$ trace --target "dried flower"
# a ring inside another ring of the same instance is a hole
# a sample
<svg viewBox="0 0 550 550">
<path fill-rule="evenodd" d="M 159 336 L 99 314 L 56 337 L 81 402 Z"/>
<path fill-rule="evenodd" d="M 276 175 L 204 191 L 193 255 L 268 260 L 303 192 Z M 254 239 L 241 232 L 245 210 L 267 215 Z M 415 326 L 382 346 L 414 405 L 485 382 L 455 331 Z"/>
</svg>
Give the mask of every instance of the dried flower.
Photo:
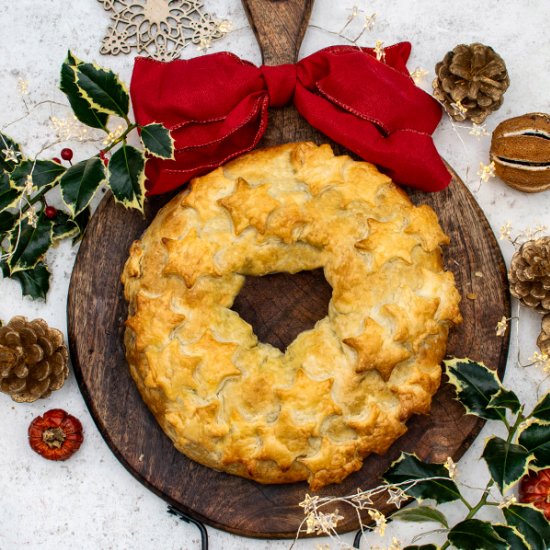
<svg viewBox="0 0 550 550">
<path fill-rule="evenodd" d="M 473 123 L 471 130 L 469 132 L 470 135 L 480 138 L 481 137 L 488 136 L 489 134 L 485 126 L 485 124 L 478 125 L 478 124 Z"/>
<path fill-rule="evenodd" d="M 33 191 L 33 179 L 31 174 L 26 175 L 25 184 L 23 191 L 23 195 L 31 195 Z"/>
<path fill-rule="evenodd" d="M 384 43 L 382 40 L 376 40 L 375 46 L 374 49 L 375 54 L 378 61 L 385 61 L 385 52 L 383 47 Z"/>
<path fill-rule="evenodd" d="M 486 165 L 480 162 L 480 166 L 477 174 L 483 182 L 488 182 L 488 180 L 495 177 L 495 164 L 493 161 Z"/>
<path fill-rule="evenodd" d="M 38 222 L 38 218 L 35 207 L 31 206 L 28 211 L 27 214 L 28 223 L 34 228 L 36 228 Z"/>
<path fill-rule="evenodd" d="M 504 315 L 497 324 L 496 327 L 496 335 L 499 336 L 503 336 L 505 335 L 508 324 L 509 319 L 507 319 Z"/>
<path fill-rule="evenodd" d="M 385 515 L 377 510 L 369 510 L 368 513 L 372 520 L 374 520 L 376 525 L 375 524 L 374 532 L 381 536 L 384 536 L 387 522 Z"/>
<path fill-rule="evenodd" d="M 529 366 L 535 366 L 541 368 L 545 372 L 550 372 L 550 355 L 536 351 L 529 359 Z"/>
<path fill-rule="evenodd" d="M 414 81 L 417 85 L 421 83 L 428 74 L 428 71 L 425 69 L 420 67 L 416 67 L 410 74 Z"/>
<path fill-rule="evenodd" d="M 448 470 L 450 479 L 454 479 L 456 477 L 457 473 L 457 465 L 453 460 L 451 457 L 447 457 L 446 461 L 444 465 L 447 470 Z"/>
<path fill-rule="evenodd" d="M 512 227 L 510 222 L 508 222 L 500 228 L 500 240 L 512 240 L 511 235 L 511 231 Z"/>
</svg>

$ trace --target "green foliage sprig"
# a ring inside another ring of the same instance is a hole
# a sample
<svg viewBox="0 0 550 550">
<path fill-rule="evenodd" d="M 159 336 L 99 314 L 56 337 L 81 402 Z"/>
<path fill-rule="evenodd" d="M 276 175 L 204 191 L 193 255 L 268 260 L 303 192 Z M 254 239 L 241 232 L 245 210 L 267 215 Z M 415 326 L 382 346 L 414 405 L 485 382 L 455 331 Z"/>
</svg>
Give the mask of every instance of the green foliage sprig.
<svg viewBox="0 0 550 550">
<path fill-rule="evenodd" d="M 306 495 L 306 499 L 300 504 L 305 513 L 304 525 L 307 533 L 327 534 L 336 539 L 342 547 L 347 547 L 339 538 L 336 527 L 341 517 L 337 509 L 328 513 L 322 510 L 328 506 L 343 502 L 355 508 L 363 534 L 372 531 L 383 536 L 387 520 L 438 524 L 437 533 L 445 533 L 446 539 L 442 545 L 428 544 L 404 546 L 403 550 L 444 550 L 451 547 L 463 550 L 547 550 L 550 546 L 550 525 L 543 512 L 531 504 L 521 503 L 513 493 L 522 478 L 529 470 L 536 471 L 550 467 L 550 394 L 546 394 L 528 415 L 515 393 L 502 385 L 496 373 L 480 363 L 467 359 L 453 359 L 446 362 L 447 375 L 456 392 L 456 397 L 464 406 L 467 414 L 503 424 L 507 434 L 505 438 L 493 436 L 486 441 L 482 457 L 488 468 L 490 478 L 477 502 L 470 502 L 461 492 L 461 483 L 456 476 L 456 466 L 450 457 L 445 465 L 425 463 L 413 454 L 402 453 L 383 476 L 384 484 L 346 497 L 323 497 Z M 372 499 L 383 494 L 388 495 L 387 502 L 399 506 L 408 498 L 417 501 L 417 505 L 398 510 L 387 518 L 374 508 Z M 454 526 L 437 505 L 454 501 L 462 503 L 466 509 L 465 516 Z M 495 523 L 479 519 L 478 514 L 484 507 L 493 507 L 500 510 L 502 521 Z M 363 524 L 363 512 L 368 512 L 367 520 L 375 521 L 373 527 Z M 402 549 L 395 538 L 390 549 Z"/>
<path fill-rule="evenodd" d="M 104 131 L 110 137 L 108 125 L 111 116 L 120 117 L 124 122 L 120 135 L 116 136 L 96 155 L 67 167 L 49 159 L 31 159 L 26 157 L 20 145 L 10 137 L 0 132 L 0 268 L 4 276 L 19 281 L 24 295 L 45 299 L 49 286 L 50 273 L 45 260 L 45 254 L 53 244 L 62 239 L 69 238 L 76 240 L 82 235 L 90 216 L 90 203 L 102 184 L 110 188 L 116 201 L 129 208 L 143 209 L 145 198 L 145 163 L 147 154 L 166 159 L 173 158 L 174 151 L 173 140 L 167 128 L 157 123 L 141 126 L 129 119 L 130 98 L 126 87 L 114 72 L 91 63 L 83 62 L 69 52 L 61 68 L 60 89 L 65 93 L 76 118 L 87 126 Z M 57 187 L 59 191 L 66 210 L 47 210 L 46 193 Z M 127 143 L 128 134 L 139 129 L 143 149 L 139 149 Z M 106 157 L 107 153 L 112 155 L 107 165 Z"/>
</svg>

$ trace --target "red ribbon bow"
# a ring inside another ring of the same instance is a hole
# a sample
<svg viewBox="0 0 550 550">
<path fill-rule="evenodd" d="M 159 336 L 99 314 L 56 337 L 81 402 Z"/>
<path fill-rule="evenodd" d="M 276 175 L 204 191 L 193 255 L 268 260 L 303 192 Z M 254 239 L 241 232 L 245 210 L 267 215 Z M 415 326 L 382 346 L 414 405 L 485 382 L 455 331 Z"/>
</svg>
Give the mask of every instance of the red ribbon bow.
<svg viewBox="0 0 550 550">
<path fill-rule="evenodd" d="M 141 125 L 158 122 L 170 129 L 175 145 L 175 160 L 149 159 L 146 166 L 149 194 L 159 194 L 177 188 L 194 176 L 202 174 L 255 147 L 264 133 L 268 120 L 268 107 L 280 107 L 293 100 L 298 111 L 312 126 L 364 159 L 380 166 L 397 182 L 429 191 L 437 191 L 447 187 L 451 177 L 430 138 L 441 118 L 441 109 L 434 99 L 414 84 L 406 67 L 411 48 L 410 43 L 405 42 L 384 48 L 384 62 L 378 61 L 372 49 L 343 46 L 330 47 L 319 51 L 294 64 L 258 67 L 227 52 L 165 63 L 146 58 L 136 58 L 131 85 L 131 92 L 136 120 Z"/>
</svg>

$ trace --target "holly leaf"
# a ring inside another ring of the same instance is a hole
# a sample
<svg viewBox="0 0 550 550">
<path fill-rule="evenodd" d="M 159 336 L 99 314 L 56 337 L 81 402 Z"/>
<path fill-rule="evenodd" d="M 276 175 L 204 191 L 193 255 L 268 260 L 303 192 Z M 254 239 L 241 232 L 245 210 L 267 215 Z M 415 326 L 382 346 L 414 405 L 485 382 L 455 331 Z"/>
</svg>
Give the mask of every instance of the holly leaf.
<svg viewBox="0 0 550 550">
<path fill-rule="evenodd" d="M 60 89 L 67 97 L 76 118 L 87 125 L 94 128 L 105 129 L 108 121 L 108 114 L 99 111 L 93 108 L 86 99 L 82 97 L 80 90 L 76 83 L 77 78 L 76 69 L 83 62 L 79 60 L 69 51 L 66 59 L 62 65 L 60 81 Z"/>
<path fill-rule="evenodd" d="M 497 534 L 508 543 L 510 549 L 517 550 L 530 550 L 525 539 L 515 527 L 502 524 L 493 524 L 493 527 Z"/>
<path fill-rule="evenodd" d="M 137 208 L 143 210 L 145 195 L 145 175 L 144 171 L 145 159 L 142 152 L 132 146 L 122 143 L 122 145 L 112 156 L 108 165 L 109 173 L 108 179 L 110 187 L 116 200 L 127 207 Z"/>
<path fill-rule="evenodd" d="M 65 172 L 66 168 L 56 162 L 48 160 L 24 160 L 16 166 L 11 175 L 11 181 L 14 187 L 21 190 L 25 188 L 27 181 L 27 176 L 31 175 L 33 186 L 38 189 L 55 183 Z"/>
<path fill-rule="evenodd" d="M 487 442 L 482 455 L 486 462 L 492 477 L 498 485 L 503 494 L 513 485 L 518 482 L 521 477 L 527 473 L 529 463 L 535 458 L 535 455 L 529 452 L 524 446 L 510 443 L 499 437 L 493 436 Z"/>
<path fill-rule="evenodd" d="M 546 519 L 543 513 L 530 504 L 514 504 L 502 509 L 508 525 L 516 528 L 526 541 L 529 548 L 533 550 L 547 550 L 550 546 L 550 524 Z"/>
<path fill-rule="evenodd" d="M 174 141 L 168 129 L 161 124 L 153 123 L 148 125 L 141 127 L 141 138 L 147 152 L 156 157 L 166 159 L 174 159 Z"/>
<path fill-rule="evenodd" d="M 433 507 L 424 505 L 418 505 L 420 506 L 405 508 L 396 512 L 391 516 L 392 520 L 397 520 L 409 522 L 434 522 L 439 523 L 448 529 L 449 527 L 445 515 Z"/>
<path fill-rule="evenodd" d="M 479 363 L 466 358 L 462 359 L 455 358 L 444 362 L 447 368 L 448 381 L 455 386 L 457 398 L 465 407 L 467 414 L 475 415 L 488 420 L 504 420 L 506 416 L 505 408 L 501 407 L 489 406 L 492 398 L 499 392 L 504 389 L 495 372 L 486 367 L 483 363 Z"/>
<path fill-rule="evenodd" d="M 45 254 L 52 242 L 53 238 L 53 222 L 47 218 L 41 213 L 38 217 L 36 228 L 30 225 L 28 218 L 24 218 L 20 225 L 20 231 L 17 227 L 13 229 L 10 235 L 10 241 L 12 254 L 8 261 L 8 264 L 12 277 L 14 273 L 34 268 L 38 263 L 41 257 Z"/>
<path fill-rule="evenodd" d="M 448 539 L 456 548 L 464 550 L 508 550 L 508 546 L 505 540 L 501 538 L 490 523 L 475 519 L 468 519 L 457 524 L 448 532 Z"/>
<path fill-rule="evenodd" d="M 534 455 L 536 467 L 542 468 L 550 466 L 550 425 L 537 419 L 537 421 L 529 425 L 524 429 L 520 433 L 518 441 L 526 450 Z"/>
<path fill-rule="evenodd" d="M 7 135 L 0 132 L 0 168 L 9 172 L 13 170 L 22 157 L 20 145 Z M 12 160 L 13 154 L 17 159 L 16 161 Z"/>
<path fill-rule="evenodd" d="M 514 413 L 516 413 L 521 409 L 521 404 L 518 397 L 513 391 L 501 388 L 497 393 L 492 396 L 487 407 L 492 408 L 506 408 L 510 410 Z"/>
<path fill-rule="evenodd" d="M 547 393 L 537 404 L 532 412 L 530 416 L 541 420 L 546 422 L 550 422 L 550 393 Z"/>
<path fill-rule="evenodd" d="M 79 241 L 82 237 L 89 221 L 91 214 L 89 206 L 76 216 L 73 220 L 77 226 L 78 232 L 73 239 L 73 244 Z"/>
<path fill-rule="evenodd" d="M 39 261 L 34 268 L 23 270 L 12 273 L 11 278 L 19 282 L 24 296 L 29 296 L 33 299 L 41 299 L 45 300 L 49 287 L 50 272 L 45 264 Z"/>
<path fill-rule="evenodd" d="M 17 204 L 20 199 L 21 195 L 21 191 L 12 186 L 9 176 L 7 172 L 4 171 L 0 173 L 0 212 L 13 207 Z"/>
<path fill-rule="evenodd" d="M 438 550 L 437 546 L 433 544 L 427 544 L 425 545 L 412 545 L 407 546 L 402 550 Z"/>
<path fill-rule="evenodd" d="M 102 113 L 116 115 L 122 118 L 127 116 L 129 109 L 129 94 L 124 84 L 113 71 L 101 67 L 95 64 L 89 63 L 80 63 L 75 66 L 76 78 L 76 83 L 83 98 L 87 101 L 91 108 Z"/>
<path fill-rule="evenodd" d="M 73 215 L 77 215 L 87 208 L 95 193 L 101 184 L 106 181 L 104 166 L 100 158 L 96 157 L 92 157 L 70 167 L 61 178 L 60 183 L 61 192 L 63 200 Z"/>
<path fill-rule="evenodd" d="M 66 238 L 73 237 L 79 233 L 79 229 L 73 218 L 66 213 L 62 211 L 58 210 L 55 218 L 53 221 L 53 242 L 55 242 Z"/>
<path fill-rule="evenodd" d="M 14 214 L 7 211 L 0 213 L 0 244 L 3 239 L 5 235 L 1 235 L 10 232 L 17 222 L 18 218 L 19 218 L 18 214 Z"/>
<path fill-rule="evenodd" d="M 383 476 L 384 480 L 391 484 L 396 484 L 408 481 L 412 481 L 417 482 L 410 488 L 401 487 L 407 494 L 419 500 L 426 499 L 433 499 L 439 504 L 456 500 L 460 498 L 460 493 L 455 483 L 449 476 L 449 472 L 443 465 L 437 464 L 430 464 L 422 462 L 418 457 L 412 454 L 402 453 L 400 458 L 396 461 L 392 463 L 388 471 Z M 427 478 L 439 478 L 437 479 L 425 479 Z"/>
</svg>

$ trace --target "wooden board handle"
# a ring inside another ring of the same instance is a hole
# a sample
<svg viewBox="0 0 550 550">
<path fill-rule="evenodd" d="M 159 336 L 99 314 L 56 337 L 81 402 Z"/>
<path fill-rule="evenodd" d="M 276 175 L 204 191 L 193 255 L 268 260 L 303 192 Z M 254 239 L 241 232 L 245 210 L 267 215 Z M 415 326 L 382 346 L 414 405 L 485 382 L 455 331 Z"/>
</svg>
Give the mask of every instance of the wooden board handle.
<svg viewBox="0 0 550 550">
<path fill-rule="evenodd" d="M 273 65 L 296 62 L 303 37 L 308 24 L 314 0 L 241 0 L 261 50 L 263 63 L 267 65 Z"/>
</svg>

